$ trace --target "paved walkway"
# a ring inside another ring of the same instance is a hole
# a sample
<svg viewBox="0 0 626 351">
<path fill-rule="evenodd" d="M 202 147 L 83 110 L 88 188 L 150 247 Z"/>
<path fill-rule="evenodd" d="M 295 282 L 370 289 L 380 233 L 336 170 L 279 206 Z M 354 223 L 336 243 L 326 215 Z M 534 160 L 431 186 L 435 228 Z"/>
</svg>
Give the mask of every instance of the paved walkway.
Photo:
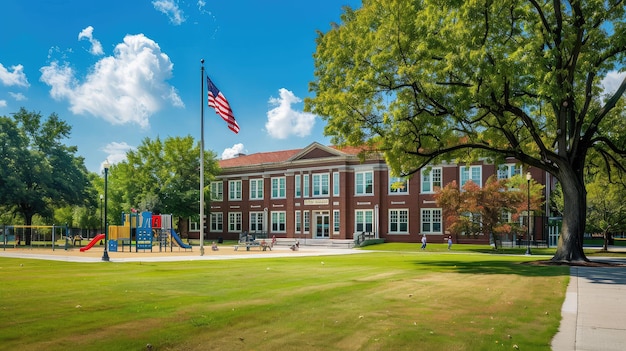
<svg viewBox="0 0 626 351">
<path fill-rule="evenodd" d="M 571 276 L 562 310 L 562 319 L 559 331 L 552 341 L 552 350 L 557 351 L 619 351 L 626 350 L 626 267 L 570 267 Z M 626 263 L 624 259 L 606 259 L 615 262 Z"/>
</svg>

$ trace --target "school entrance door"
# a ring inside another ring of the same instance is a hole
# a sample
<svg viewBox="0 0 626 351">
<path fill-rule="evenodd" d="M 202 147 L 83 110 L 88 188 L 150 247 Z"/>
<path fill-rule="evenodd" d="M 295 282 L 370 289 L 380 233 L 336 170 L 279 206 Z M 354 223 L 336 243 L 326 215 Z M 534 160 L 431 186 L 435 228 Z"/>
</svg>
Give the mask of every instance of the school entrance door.
<svg viewBox="0 0 626 351">
<path fill-rule="evenodd" d="M 316 233 L 315 238 L 330 238 L 330 216 L 328 211 L 324 211 L 315 213 Z"/>
</svg>

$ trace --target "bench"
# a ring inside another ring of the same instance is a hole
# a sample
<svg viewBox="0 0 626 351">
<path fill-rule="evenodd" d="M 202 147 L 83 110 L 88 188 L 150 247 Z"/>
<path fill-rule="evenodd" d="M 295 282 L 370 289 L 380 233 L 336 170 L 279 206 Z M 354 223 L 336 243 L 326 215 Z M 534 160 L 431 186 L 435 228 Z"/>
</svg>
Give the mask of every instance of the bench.
<svg viewBox="0 0 626 351">
<path fill-rule="evenodd" d="M 257 247 L 258 247 L 264 251 L 266 250 L 266 247 L 262 247 L 261 243 L 260 243 L 256 241 L 239 241 L 239 243 L 238 244 L 234 246 L 234 250 L 238 252 L 239 246 L 244 246 L 246 247 L 246 251 L 250 251 L 250 248 Z"/>
</svg>

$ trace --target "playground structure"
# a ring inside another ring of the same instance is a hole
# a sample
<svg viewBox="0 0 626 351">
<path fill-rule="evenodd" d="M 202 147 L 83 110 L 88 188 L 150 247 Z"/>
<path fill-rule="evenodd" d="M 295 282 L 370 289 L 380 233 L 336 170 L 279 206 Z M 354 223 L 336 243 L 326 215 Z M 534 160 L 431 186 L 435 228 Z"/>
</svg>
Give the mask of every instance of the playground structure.
<svg viewBox="0 0 626 351">
<path fill-rule="evenodd" d="M 122 225 L 118 226 L 109 226 L 108 249 L 109 252 L 116 252 L 121 248 L 122 252 L 127 245 L 131 253 L 134 246 L 136 252 L 149 250 L 152 251 L 154 247 L 158 245 L 160 252 L 169 248 L 171 252 L 176 245 L 179 249 L 190 250 L 193 248 L 189 245 L 184 243 L 180 237 L 172 227 L 172 214 L 156 215 L 146 211 L 141 213 L 122 213 Z M 90 243 L 91 247 L 94 244 Z"/>
<path fill-rule="evenodd" d="M 192 246 L 185 243 L 172 227 L 172 215 L 155 215 L 150 212 L 122 214 L 122 225 L 108 227 L 108 252 L 117 252 L 120 247 L 122 252 L 127 245 L 131 253 L 134 247 L 136 252 L 150 250 L 158 246 L 160 251 L 165 251 L 169 248 L 172 252 L 174 247 L 185 250 L 191 250 Z M 0 230 L 0 243 L 4 250 L 11 248 L 25 247 L 29 248 L 40 247 L 46 248 L 51 247 L 53 251 L 57 248 L 67 250 L 83 240 L 89 240 L 81 237 L 71 237 L 68 226 L 51 226 L 1 225 Z M 97 234 L 86 246 L 79 248 L 82 253 L 97 245 L 103 244 L 105 240 L 105 234 Z M 29 245 L 25 245 L 28 241 Z"/>
<path fill-rule="evenodd" d="M 69 230 L 67 226 L 58 226 L 54 225 L 50 226 L 32 225 L 4 225 L 0 227 L 0 242 L 3 246 L 3 249 L 10 247 L 16 248 L 21 246 L 30 248 L 37 247 L 46 247 L 50 246 L 54 251 L 57 248 L 67 249 L 70 243 L 69 234 Z M 60 243 L 57 241 L 65 239 L 65 241 Z"/>
</svg>

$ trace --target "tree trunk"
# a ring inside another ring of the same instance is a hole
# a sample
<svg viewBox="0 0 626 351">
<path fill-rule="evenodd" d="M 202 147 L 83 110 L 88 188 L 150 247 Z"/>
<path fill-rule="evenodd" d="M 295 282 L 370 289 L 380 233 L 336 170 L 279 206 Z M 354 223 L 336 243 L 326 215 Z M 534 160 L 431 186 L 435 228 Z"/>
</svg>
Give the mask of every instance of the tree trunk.
<svg viewBox="0 0 626 351">
<path fill-rule="evenodd" d="M 556 253 L 551 260 L 559 262 L 588 261 L 583 251 L 583 242 L 586 219 L 586 190 L 582 179 L 582 175 L 574 175 L 575 171 L 571 170 L 571 173 L 560 177 L 560 181 L 562 186 L 564 203 L 563 216 L 563 221 Z"/>
<path fill-rule="evenodd" d="M 26 214 L 24 218 L 26 227 L 25 226 L 24 236 L 25 246 L 30 246 L 32 241 L 32 226 L 31 228 L 32 223 L 32 219 L 33 215 L 29 214 Z"/>
<path fill-rule="evenodd" d="M 603 251 L 608 251 L 609 237 L 609 228 L 607 228 L 603 233 Z"/>
</svg>

